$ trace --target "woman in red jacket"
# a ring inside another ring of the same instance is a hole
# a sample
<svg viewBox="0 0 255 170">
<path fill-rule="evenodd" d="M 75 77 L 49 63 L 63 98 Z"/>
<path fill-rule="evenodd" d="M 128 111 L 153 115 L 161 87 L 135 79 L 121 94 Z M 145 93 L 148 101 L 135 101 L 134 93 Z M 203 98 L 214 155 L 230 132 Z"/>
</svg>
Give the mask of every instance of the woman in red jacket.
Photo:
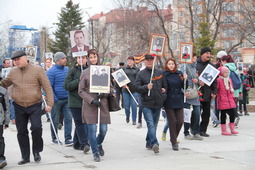
<svg viewBox="0 0 255 170">
<path fill-rule="evenodd" d="M 231 135 L 231 133 L 234 134 L 238 134 L 237 130 L 236 132 L 235 130 L 235 126 L 234 122 L 235 116 L 234 108 L 236 108 L 236 105 L 234 99 L 234 91 L 232 81 L 229 77 L 229 70 L 227 67 L 223 66 L 218 69 L 220 72 L 219 77 L 217 80 L 217 87 L 218 91 L 217 95 L 217 100 L 218 108 L 221 112 L 221 125 L 222 135 Z M 229 124 L 231 132 L 230 134 L 226 129 L 226 114 L 228 114 L 230 119 L 230 123 Z"/>
</svg>

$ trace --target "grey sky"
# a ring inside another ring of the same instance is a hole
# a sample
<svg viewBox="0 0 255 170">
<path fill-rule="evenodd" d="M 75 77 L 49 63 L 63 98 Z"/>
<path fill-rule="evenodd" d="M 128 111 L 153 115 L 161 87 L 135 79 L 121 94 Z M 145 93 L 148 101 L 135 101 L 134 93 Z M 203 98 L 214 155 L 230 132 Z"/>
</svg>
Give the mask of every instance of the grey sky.
<svg viewBox="0 0 255 170">
<path fill-rule="evenodd" d="M 50 27 L 53 26 L 52 23 L 57 22 L 57 17 L 62 7 L 64 7 L 68 0 L 0 0 L 0 9 L 1 13 L 0 18 L 0 24 L 12 19 L 12 24 L 19 25 L 25 25 L 28 27 L 33 27 L 38 29 L 42 26 Z M 74 3 L 80 3 L 80 8 L 92 15 L 96 13 L 100 13 L 102 11 L 106 12 L 110 10 L 111 6 L 111 0 L 73 0 Z M 84 22 L 88 18 L 88 14 L 84 12 Z"/>
</svg>

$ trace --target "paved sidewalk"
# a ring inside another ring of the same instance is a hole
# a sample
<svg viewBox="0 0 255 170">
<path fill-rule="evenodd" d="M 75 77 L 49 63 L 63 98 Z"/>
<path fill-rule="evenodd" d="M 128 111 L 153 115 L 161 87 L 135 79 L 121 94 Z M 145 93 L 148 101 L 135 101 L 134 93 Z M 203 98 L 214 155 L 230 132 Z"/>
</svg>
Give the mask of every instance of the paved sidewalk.
<svg viewBox="0 0 255 170">
<path fill-rule="evenodd" d="M 3 169 L 10 170 L 14 169 L 21 170 L 39 170 L 43 169 L 66 170 L 92 169 L 99 170 L 132 170 L 136 169 L 157 170 L 167 170 L 171 169 L 180 170 L 188 169 L 205 170 L 255 170 L 255 112 L 251 113 L 250 116 L 242 116 L 237 130 L 241 134 L 234 136 L 224 136 L 220 135 L 220 127 L 214 128 L 210 124 L 208 128 L 209 138 L 204 138 L 204 141 L 185 140 L 183 134 L 183 128 L 178 139 L 180 140 L 179 151 L 173 151 L 169 139 L 169 131 L 167 135 L 167 141 L 161 141 L 161 135 L 164 123 L 162 116 L 160 119 L 157 135 L 160 145 L 160 150 L 159 155 L 145 148 L 145 137 L 147 129 L 144 120 L 142 129 L 138 129 L 133 125 L 125 123 L 124 109 L 120 111 L 111 113 L 112 124 L 108 126 L 108 132 L 104 144 L 105 156 L 101 158 L 101 162 L 97 163 L 93 161 L 91 150 L 87 155 L 80 151 L 75 150 L 71 147 L 59 146 L 51 142 L 49 123 L 45 121 L 47 117 L 43 116 L 43 126 L 44 150 L 41 154 L 43 160 L 39 163 L 35 163 L 32 154 L 30 158 L 31 162 L 24 165 L 17 165 L 21 158 L 16 135 L 16 128 L 13 124 L 4 132 L 6 147 L 5 151 L 8 165 Z M 63 130 L 59 130 L 59 137 L 63 142 L 64 136 Z"/>
</svg>

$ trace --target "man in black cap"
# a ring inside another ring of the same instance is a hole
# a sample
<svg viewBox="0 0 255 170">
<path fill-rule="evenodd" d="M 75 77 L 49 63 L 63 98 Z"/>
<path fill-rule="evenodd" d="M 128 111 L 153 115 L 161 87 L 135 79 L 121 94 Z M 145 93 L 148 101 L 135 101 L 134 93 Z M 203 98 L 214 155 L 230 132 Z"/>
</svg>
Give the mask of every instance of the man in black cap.
<svg viewBox="0 0 255 170">
<path fill-rule="evenodd" d="M 42 127 L 41 118 L 42 94 L 41 87 L 46 92 L 47 102 L 47 106 L 45 109 L 48 113 L 51 109 L 54 103 L 52 89 L 49 81 L 42 67 L 29 63 L 26 53 L 23 51 L 17 51 L 13 53 L 11 58 L 16 66 L 16 67 L 11 70 L 7 77 L 0 81 L 0 85 L 6 88 L 7 87 L 13 85 L 13 92 L 11 97 L 14 101 L 13 103 L 15 111 L 16 121 L 16 125 L 18 133 L 17 136 L 22 156 L 22 160 L 17 164 L 21 165 L 30 162 L 30 148 L 28 131 L 27 127 L 29 119 L 31 123 L 31 128 L 30 126 L 33 141 L 32 148 L 33 153 L 35 162 L 38 162 L 42 159 L 39 153 L 43 150 Z"/>
<path fill-rule="evenodd" d="M 148 128 L 146 139 L 146 148 L 151 149 L 155 152 L 153 153 L 158 153 L 159 151 L 159 144 L 156 135 L 157 125 L 159 120 L 160 114 L 161 109 L 165 100 L 167 96 L 166 95 L 167 84 L 165 79 L 161 70 L 155 68 L 153 74 L 152 71 L 154 59 L 155 58 L 151 55 L 147 54 L 145 56 L 145 61 L 146 68 L 137 73 L 135 84 L 135 88 L 138 93 L 140 93 L 141 97 L 141 103 L 142 111 L 144 115 L 144 118 L 147 124 L 147 130 Z M 153 75 L 153 80 L 154 81 L 150 82 L 151 76 L 152 73 Z M 150 91 L 150 95 L 148 95 L 149 90 Z"/>
<path fill-rule="evenodd" d="M 204 82 L 200 81 L 199 84 L 201 87 L 200 89 L 202 94 L 203 94 L 201 101 L 201 107 L 203 111 L 201 115 L 201 118 L 202 120 L 200 124 L 200 135 L 205 137 L 209 137 L 209 134 L 206 133 L 209 122 L 210 114 L 210 104 L 212 99 L 213 101 L 217 93 L 217 82 L 215 79 L 211 85 L 211 86 L 206 85 Z M 200 75 L 206 67 L 209 64 L 215 67 L 210 61 L 211 54 L 211 50 L 209 47 L 205 47 L 203 48 L 202 48 L 200 53 L 201 55 L 197 60 L 197 69 L 198 75 Z"/>
</svg>

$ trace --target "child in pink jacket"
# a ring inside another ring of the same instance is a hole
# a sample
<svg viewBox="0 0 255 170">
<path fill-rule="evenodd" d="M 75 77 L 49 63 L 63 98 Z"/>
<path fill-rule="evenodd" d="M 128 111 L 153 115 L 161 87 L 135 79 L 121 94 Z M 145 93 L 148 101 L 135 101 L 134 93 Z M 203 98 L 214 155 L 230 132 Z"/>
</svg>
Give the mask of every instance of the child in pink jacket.
<svg viewBox="0 0 255 170">
<path fill-rule="evenodd" d="M 221 127 L 222 133 L 220 134 L 225 135 L 238 134 L 237 130 L 236 132 L 235 129 L 235 123 L 234 125 L 235 115 L 234 108 L 236 108 L 236 105 L 234 99 L 234 91 L 232 81 L 230 77 L 229 79 L 229 70 L 227 67 L 223 66 L 218 69 L 220 71 L 219 78 L 217 78 L 217 87 L 218 91 L 217 96 L 217 100 L 218 108 L 221 112 Z M 230 115 L 229 116 L 230 122 L 229 124 L 231 132 L 230 134 L 226 129 L 226 114 Z"/>
</svg>

